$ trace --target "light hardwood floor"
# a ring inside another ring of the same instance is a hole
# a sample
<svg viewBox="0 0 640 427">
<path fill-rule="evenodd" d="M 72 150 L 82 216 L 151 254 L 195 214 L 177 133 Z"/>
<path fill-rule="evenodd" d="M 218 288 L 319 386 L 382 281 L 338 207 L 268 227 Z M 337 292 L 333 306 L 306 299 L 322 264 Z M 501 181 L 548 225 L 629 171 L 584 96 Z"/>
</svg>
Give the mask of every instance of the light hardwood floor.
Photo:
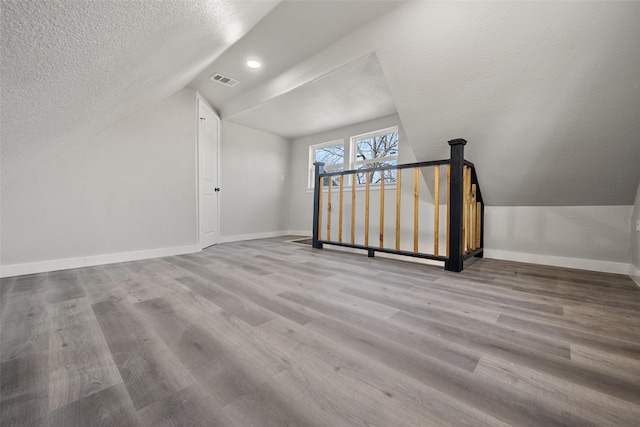
<svg viewBox="0 0 640 427">
<path fill-rule="evenodd" d="M 491 260 L 477 260 L 458 275 L 429 266 L 328 250 L 315 250 L 282 238 L 223 244 L 209 248 L 203 253 L 3 279 L 0 284 L 2 315 L 0 374 L 1 426 L 13 426 L 427 426 L 640 426 L 640 289 L 628 277 Z"/>
</svg>

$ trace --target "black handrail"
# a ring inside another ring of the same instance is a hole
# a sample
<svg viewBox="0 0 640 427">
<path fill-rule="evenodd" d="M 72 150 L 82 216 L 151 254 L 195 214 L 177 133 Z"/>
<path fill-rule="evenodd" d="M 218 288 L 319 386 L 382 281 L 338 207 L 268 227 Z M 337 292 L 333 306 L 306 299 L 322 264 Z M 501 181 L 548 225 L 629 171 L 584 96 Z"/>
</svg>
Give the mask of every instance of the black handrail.
<svg viewBox="0 0 640 427">
<path fill-rule="evenodd" d="M 447 164 L 451 161 L 448 159 L 443 160 L 429 161 L 419 162 L 397 165 L 384 166 L 367 168 L 361 169 L 355 169 L 343 171 L 329 172 L 323 172 L 323 177 L 326 177 L 342 175 L 352 174 L 368 172 L 373 172 L 391 170 L 395 170 L 419 167 L 426 167 Z M 324 163 L 321 164 L 324 166 Z"/>
</svg>

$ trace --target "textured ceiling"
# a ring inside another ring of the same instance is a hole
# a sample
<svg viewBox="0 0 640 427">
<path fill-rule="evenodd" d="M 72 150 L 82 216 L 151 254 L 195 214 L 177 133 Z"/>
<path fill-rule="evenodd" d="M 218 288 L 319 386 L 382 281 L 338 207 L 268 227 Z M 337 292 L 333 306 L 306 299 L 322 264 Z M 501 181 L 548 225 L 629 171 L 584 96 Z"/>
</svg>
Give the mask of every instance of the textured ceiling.
<svg viewBox="0 0 640 427">
<path fill-rule="evenodd" d="M 219 55 L 240 38 L 279 2 L 273 1 L 192 0 L 188 1 L 1 1 L 1 91 L 2 111 L 1 115 L 2 171 L 4 179 L 47 156 L 62 152 L 85 135 L 101 130 L 130 114 L 181 89 Z"/>
<path fill-rule="evenodd" d="M 386 109 L 392 99 L 418 161 L 448 156 L 447 140 L 458 137 L 468 138 L 467 157 L 476 164 L 487 204 L 494 205 L 632 205 L 640 173 L 640 2 L 304 2 L 286 3 L 221 0 L 217 1 L 2 1 L 1 41 L 2 175 L 60 151 L 146 105 L 170 95 L 188 83 L 202 91 L 221 112 L 222 117 L 259 128 L 280 123 L 271 132 L 292 136 L 355 120 L 345 110 L 363 113 L 366 107 L 349 105 L 349 93 L 358 98 L 379 97 Z M 205 85 L 214 70 L 241 80 L 236 91 Z M 253 74 L 240 66 L 247 54 L 262 59 L 266 67 Z M 367 57 L 378 59 L 367 67 L 357 59 Z M 302 111 L 308 105 L 317 114 Z M 290 119 L 291 130 L 281 128 Z"/>
</svg>

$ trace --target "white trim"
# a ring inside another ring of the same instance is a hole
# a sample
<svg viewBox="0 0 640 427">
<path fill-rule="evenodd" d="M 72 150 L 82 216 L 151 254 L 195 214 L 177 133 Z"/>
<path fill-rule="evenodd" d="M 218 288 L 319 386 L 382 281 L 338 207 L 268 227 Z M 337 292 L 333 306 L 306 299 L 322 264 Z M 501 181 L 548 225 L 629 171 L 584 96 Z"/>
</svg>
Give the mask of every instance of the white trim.
<svg viewBox="0 0 640 427">
<path fill-rule="evenodd" d="M 394 125 L 394 126 L 389 127 L 364 133 L 357 135 L 355 135 L 351 137 L 351 141 L 355 140 L 356 139 L 365 139 L 368 137 L 382 135 L 390 133 L 398 133 L 398 125 Z"/>
<path fill-rule="evenodd" d="M 241 241 L 261 239 L 284 236 L 289 235 L 289 231 L 273 231 L 271 232 L 266 232 L 256 233 L 225 236 L 220 237 L 219 242 L 221 243 L 225 243 Z"/>
<path fill-rule="evenodd" d="M 484 257 L 488 258 L 505 260 L 529 263 L 577 269 L 619 274 L 628 274 L 631 266 L 627 263 L 565 257 L 546 255 L 517 252 L 490 249 L 484 248 Z"/>
<path fill-rule="evenodd" d="M 202 101 L 210 110 L 214 112 L 214 114 L 218 117 L 220 117 L 220 115 L 216 109 L 210 104 L 206 98 L 201 95 L 198 91 L 196 91 L 196 95 L 197 101 Z"/>
<path fill-rule="evenodd" d="M 334 140 L 326 142 L 315 144 L 308 147 L 311 149 L 312 152 L 315 149 L 321 148 L 338 145 L 343 144 L 344 146 L 344 139 L 336 139 L 338 140 Z"/>
<path fill-rule="evenodd" d="M 221 136 L 222 120 L 220 116 L 216 110 L 212 108 L 217 117 L 218 121 L 217 126 L 217 150 L 216 154 L 217 166 L 217 184 L 218 188 L 222 188 L 222 174 L 221 147 L 222 143 Z M 218 243 L 220 242 L 221 226 L 221 208 L 222 200 L 224 197 L 220 191 L 218 192 L 217 211 L 217 225 Z"/>
<path fill-rule="evenodd" d="M 308 179 L 308 184 L 307 189 L 314 189 L 315 168 L 314 163 L 315 163 L 314 154 L 315 150 L 318 149 L 327 147 L 336 146 L 342 144 L 343 148 L 343 164 L 334 164 L 326 165 L 329 169 L 334 168 L 344 168 L 347 163 L 347 159 L 346 158 L 347 152 L 344 139 L 340 139 L 331 141 L 312 145 L 309 146 Z"/>
<path fill-rule="evenodd" d="M 311 234 L 309 230 L 283 230 L 279 231 L 276 231 L 236 235 L 227 236 L 220 237 L 220 243 L 227 243 L 241 241 L 261 239 L 277 237 L 288 236 L 288 235 L 306 237 L 311 237 Z"/>
<path fill-rule="evenodd" d="M 308 230 L 288 230 L 286 234 L 285 235 L 299 236 L 302 237 L 312 237 L 312 231 Z"/>
<path fill-rule="evenodd" d="M 633 264 L 629 264 L 629 275 L 634 282 L 639 286 L 640 286 L 640 269 L 636 268 Z"/>
<path fill-rule="evenodd" d="M 201 251 L 198 245 L 183 246 L 117 253 L 53 260 L 19 264 L 8 265 L 0 267 L 0 277 L 4 278 L 14 276 L 47 272 L 108 264 L 140 260 L 193 253 Z"/>
<path fill-rule="evenodd" d="M 353 136 L 350 137 L 349 146 L 349 169 L 352 170 L 358 169 L 357 165 L 362 164 L 381 162 L 387 160 L 398 160 L 400 144 L 399 135 L 399 126 L 395 125 L 390 127 L 365 133 Z M 357 160 L 356 151 L 356 141 L 389 134 L 394 133 L 398 134 L 398 149 L 395 156 L 387 156 L 382 158 L 378 158 L 361 160 Z"/>
<path fill-rule="evenodd" d="M 200 167 L 199 157 L 200 149 L 199 134 L 200 118 L 200 108 L 203 107 L 211 112 L 216 117 L 217 125 L 216 158 L 217 165 L 216 170 L 217 174 L 216 179 L 217 183 L 216 187 L 221 187 L 221 161 L 220 157 L 221 151 L 221 122 L 220 115 L 202 95 L 196 91 L 196 148 L 195 152 L 196 160 L 196 234 L 199 247 L 201 251 L 206 246 L 201 243 L 200 220 Z M 217 211 L 217 222 L 216 226 L 218 239 L 214 244 L 220 243 L 220 218 L 221 208 L 220 210 L 221 199 L 220 192 L 218 192 L 218 200 L 216 205 Z"/>
</svg>

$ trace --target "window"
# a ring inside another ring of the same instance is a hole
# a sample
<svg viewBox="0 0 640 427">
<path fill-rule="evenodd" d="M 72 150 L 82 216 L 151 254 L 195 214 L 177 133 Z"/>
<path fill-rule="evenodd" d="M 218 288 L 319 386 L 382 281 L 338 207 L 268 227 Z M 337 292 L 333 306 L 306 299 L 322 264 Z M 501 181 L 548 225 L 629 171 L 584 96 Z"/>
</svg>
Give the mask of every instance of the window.
<svg viewBox="0 0 640 427">
<path fill-rule="evenodd" d="M 352 137 L 351 140 L 351 169 L 365 169 L 386 166 L 397 165 L 398 151 L 398 127 L 393 127 Z M 386 171 L 377 171 L 370 174 L 370 184 L 379 184 L 383 179 L 385 183 L 395 183 L 397 180 L 397 170 L 390 170 Z M 365 184 L 367 175 L 364 171 L 363 173 L 355 174 L 356 184 Z"/>
<path fill-rule="evenodd" d="M 337 140 L 315 145 L 309 146 L 308 188 L 314 188 L 315 161 L 325 163 L 324 170 L 328 172 L 335 172 L 347 169 L 358 170 L 364 170 L 377 167 L 397 165 L 398 155 L 398 127 L 396 126 L 351 137 L 347 151 L 344 140 Z M 383 179 L 385 183 L 397 183 L 397 169 L 387 171 L 378 171 L 370 173 L 370 184 L 380 184 Z M 366 183 L 367 175 L 365 171 L 353 175 L 357 185 Z M 339 185 L 341 177 L 335 176 L 331 178 L 334 185 Z M 328 176 L 323 182 L 324 187 L 328 186 L 330 182 Z M 351 180 L 350 175 L 345 178 L 345 184 L 350 185 Z"/>
<path fill-rule="evenodd" d="M 314 187 L 315 162 L 320 162 L 325 163 L 324 170 L 327 172 L 332 172 L 344 170 L 345 160 L 345 153 L 344 140 L 338 140 L 325 143 L 314 145 L 310 147 L 309 178 L 308 184 L 310 189 Z M 329 183 L 328 178 L 324 181 L 323 186 L 328 186 Z M 339 177 L 333 177 L 335 182 L 337 178 L 339 184 Z"/>
</svg>

